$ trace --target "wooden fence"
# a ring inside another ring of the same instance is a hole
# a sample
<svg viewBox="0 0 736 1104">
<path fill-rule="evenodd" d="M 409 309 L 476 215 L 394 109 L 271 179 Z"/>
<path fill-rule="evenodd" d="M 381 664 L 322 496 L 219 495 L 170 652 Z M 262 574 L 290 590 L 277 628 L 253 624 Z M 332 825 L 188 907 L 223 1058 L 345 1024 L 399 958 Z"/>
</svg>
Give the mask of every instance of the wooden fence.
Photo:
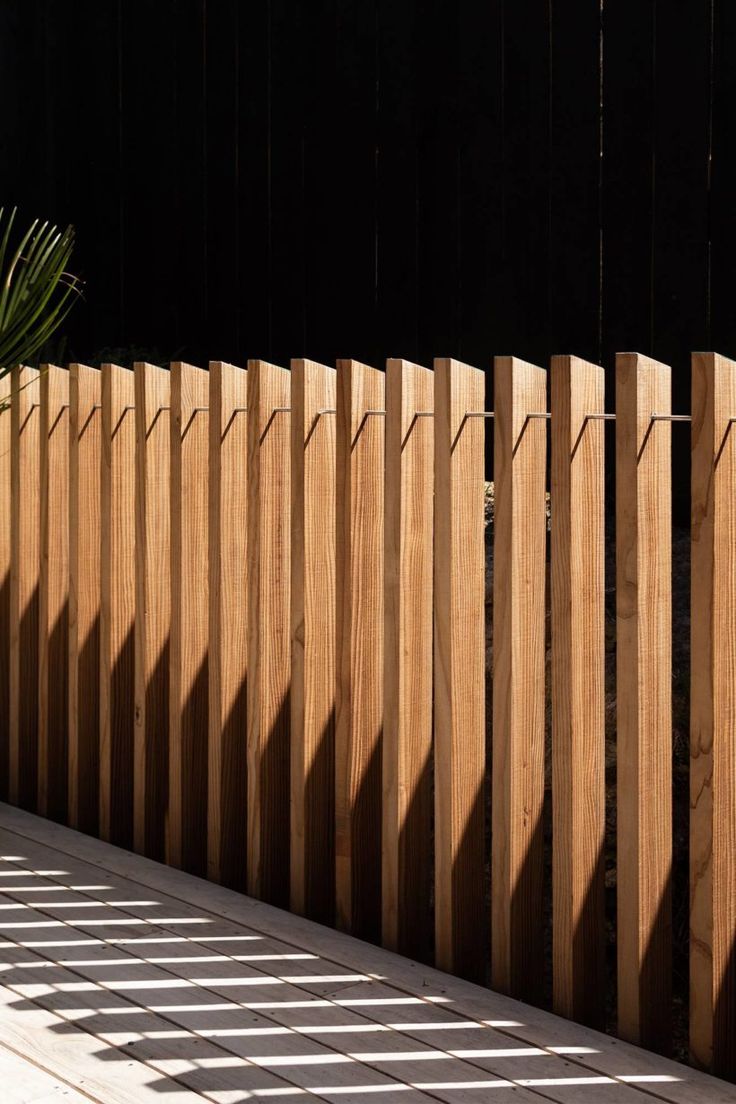
<svg viewBox="0 0 736 1104">
<path fill-rule="evenodd" d="M 605 414 L 603 369 L 572 357 L 555 357 L 548 372 L 513 358 L 496 359 L 493 411 L 486 409 L 484 372 L 451 359 L 436 360 L 434 370 L 390 359 L 385 372 L 348 360 L 333 368 L 297 359 L 289 371 L 267 363 L 156 366 L 18 369 L 0 382 L 8 407 L 0 417 L 0 482 L 10 506 L 0 530 L 0 734 L 5 794 L 12 802 L 474 979 L 534 1003 L 543 1000 L 546 949 L 545 772 L 552 774 L 552 1004 L 563 1015 L 600 1027 L 606 1017 L 605 820 L 606 813 L 604 420 L 615 421 L 617 690 L 616 919 L 618 1032 L 625 1038 L 665 1052 L 672 1045 L 672 786 L 671 371 L 642 355 L 616 358 L 616 413 Z M 692 1061 L 733 1076 L 736 1014 L 736 431 L 736 363 L 714 354 L 695 354 L 692 372 L 692 523 L 689 1026 Z M 494 508 L 492 560 L 484 527 L 484 441 L 494 427 Z M 486 561 L 493 564 L 492 633 L 487 631 Z M 551 690 L 551 769 L 545 759 L 547 681 Z M 492 709 L 488 708 L 486 669 L 489 639 L 493 653 Z M 547 445 L 550 450 L 551 542 L 547 550 Z M 546 671 L 547 591 L 550 602 L 551 680 Z"/>
</svg>

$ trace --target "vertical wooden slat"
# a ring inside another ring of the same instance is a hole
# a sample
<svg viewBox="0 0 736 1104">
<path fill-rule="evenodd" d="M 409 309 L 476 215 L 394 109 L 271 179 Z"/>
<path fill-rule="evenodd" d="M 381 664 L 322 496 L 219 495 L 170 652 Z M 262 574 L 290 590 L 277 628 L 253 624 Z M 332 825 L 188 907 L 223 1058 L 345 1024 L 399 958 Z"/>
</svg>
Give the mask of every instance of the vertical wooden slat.
<svg viewBox="0 0 736 1104">
<path fill-rule="evenodd" d="M 495 360 L 495 426 L 494 459 L 495 497 L 494 534 L 492 865 L 492 985 L 520 999 L 539 1000 L 543 984 L 543 918 L 542 914 L 545 682 L 545 501 L 546 425 L 543 418 L 529 418 L 528 414 L 544 414 L 547 403 L 545 370 L 512 357 L 502 357 Z"/>
<path fill-rule="evenodd" d="M 485 373 L 450 359 L 437 359 L 434 364 L 435 502 L 434 590 L 435 891 L 435 958 L 439 968 L 484 981 L 487 959 L 484 824 L 485 719 L 484 419 L 465 415 L 484 411 Z"/>
<path fill-rule="evenodd" d="M 289 731 L 290 625 L 290 411 L 278 408 L 290 408 L 290 372 L 257 359 L 248 363 L 248 560 L 247 564 L 249 688 L 247 705 L 248 857 L 248 893 L 285 907 L 289 900 Z"/>
<path fill-rule="evenodd" d="M 63 822 L 67 815 L 68 696 L 69 498 L 69 372 L 54 365 L 46 365 L 40 373 L 40 495 L 39 670 L 38 787 L 38 812 Z"/>
<path fill-rule="evenodd" d="M 382 414 L 367 414 L 368 410 L 384 411 L 384 373 L 352 360 L 339 360 L 337 374 L 336 456 L 337 460 L 336 511 L 336 673 L 335 787 L 336 915 L 338 925 L 360 937 L 379 942 L 381 930 L 381 830 L 383 671 L 383 563 L 384 419 Z"/>
<path fill-rule="evenodd" d="M 103 364 L 101 371 L 102 415 L 101 520 L 100 708 L 100 782 L 99 809 L 101 838 L 130 848 L 133 843 L 133 746 L 135 719 L 134 702 L 135 532 L 135 389 L 133 372 L 113 364 Z"/>
<path fill-rule="evenodd" d="M 291 909 L 323 923 L 334 922 L 334 747 L 335 689 L 335 412 L 336 395 L 335 370 L 304 359 L 292 362 L 291 466 L 292 482 L 291 527 L 291 638 L 292 660 L 291 718 Z"/>
<path fill-rule="evenodd" d="M 430 905 L 432 881 L 432 712 L 433 612 L 432 608 L 434 473 L 434 380 L 431 370 L 400 360 L 388 360 L 386 374 L 384 717 L 383 737 L 382 942 L 392 949 L 427 962 L 433 951 L 433 919 Z"/>
<path fill-rule="evenodd" d="M 724 1077 L 736 1079 L 736 813 L 736 535 L 736 424 L 736 362 L 715 354 L 698 353 L 692 359 L 692 466 L 691 712 L 690 931 L 690 1049 L 692 1061 Z"/>
<path fill-rule="evenodd" d="M 100 371 L 84 365 L 72 364 L 70 368 L 69 530 L 69 720 L 68 803 L 69 825 L 96 835 L 99 819 L 99 752 L 100 558 L 101 544 L 100 521 L 101 493 L 101 396 Z"/>
<path fill-rule="evenodd" d="M 38 672 L 39 616 L 38 612 L 40 495 L 39 476 L 39 415 L 40 387 L 38 370 L 20 366 L 11 371 L 11 485 L 10 658 L 9 801 L 35 810 L 37 796 Z"/>
<path fill-rule="evenodd" d="M 170 580 L 170 422 L 168 415 L 170 400 L 170 372 L 143 362 L 134 365 L 136 446 L 136 501 L 135 548 L 136 610 L 134 630 L 135 676 L 134 787 L 134 849 L 162 861 L 165 851 L 165 824 L 168 781 Z"/>
<path fill-rule="evenodd" d="M 0 800 L 8 800 L 9 739 L 10 717 L 10 581 L 11 559 L 11 414 L 10 410 L 11 376 L 9 372 L 0 379 L 0 494 L 6 503 L 4 519 L 0 527 Z"/>
<path fill-rule="evenodd" d="M 208 575 L 208 522 L 209 372 L 185 363 L 175 361 L 171 366 L 171 592 L 169 752 L 169 799 L 167 829 L 167 862 L 201 876 L 206 872 L 207 838 L 208 637 L 209 619 Z"/>
<path fill-rule="evenodd" d="M 672 837 L 671 764 L 671 425 L 666 421 L 652 422 L 651 413 L 670 414 L 670 368 L 638 354 L 626 353 L 616 357 L 617 781 L 617 890 L 618 1034 L 652 1050 L 667 1051 L 671 1045 L 671 887 Z"/>
<path fill-rule="evenodd" d="M 553 917 L 553 998 L 556 1013 L 595 1027 L 604 1027 L 605 1000 L 604 833 L 605 828 L 604 565 L 604 422 L 585 418 L 604 411 L 604 369 L 572 356 L 553 357 L 551 369 L 552 455 L 551 485 L 552 671 Z"/>
<path fill-rule="evenodd" d="M 247 588 L 246 583 L 247 537 L 247 371 L 225 363 L 213 362 L 210 366 L 209 537 L 209 587 L 210 605 L 209 650 L 208 877 L 242 891 L 246 885 L 247 661 Z"/>
</svg>

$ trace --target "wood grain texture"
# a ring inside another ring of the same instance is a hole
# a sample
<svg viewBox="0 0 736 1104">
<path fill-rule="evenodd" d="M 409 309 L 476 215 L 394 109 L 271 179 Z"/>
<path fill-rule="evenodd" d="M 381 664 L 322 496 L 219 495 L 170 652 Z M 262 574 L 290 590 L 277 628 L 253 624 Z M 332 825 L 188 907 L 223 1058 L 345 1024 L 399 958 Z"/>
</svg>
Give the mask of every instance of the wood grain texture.
<svg viewBox="0 0 736 1104">
<path fill-rule="evenodd" d="M 466 413 L 484 411 L 485 379 L 482 371 L 447 358 L 434 362 L 435 460 L 434 631 L 435 903 L 435 956 L 438 967 L 477 980 L 486 980 L 487 942 L 482 936 L 486 909 L 484 821 L 485 743 L 485 605 L 484 496 L 484 419 L 466 417 Z"/>
<path fill-rule="evenodd" d="M 365 414 L 369 410 L 384 411 L 384 373 L 352 360 L 337 361 L 336 603 L 335 847 L 336 853 L 336 919 L 339 927 L 363 938 L 381 941 L 381 848 L 383 679 L 384 451 L 385 424 L 383 416 Z"/>
<path fill-rule="evenodd" d="M 38 751 L 38 812 L 63 822 L 67 815 L 68 693 L 69 506 L 69 372 L 54 365 L 46 365 L 41 369 L 40 384 L 40 560 L 39 585 L 39 706 Z"/>
<path fill-rule="evenodd" d="M 247 390 L 247 371 L 226 363 L 212 362 L 209 367 L 210 378 L 209 449 L 209 595 L 210 599 L 209 662 L 208 852 L 207 877 L 237 889 L 246 888 L 247 770 Z"/>
<path fill-rule="evenodd" d="M 433 876 L 432 819 L 433 558 L 434 462 L 434 381 L 432 371 L 406 361 L 390 359 L 386 367 L 385 516 L 385 585 L 382 866 L 382 942 L 388 947 L 427 962 L 433 952 L 434 939 L 431 894 Z"/>
<path fill-rule="evenodd" d="M 651 422 L 652 412 L 670 414 L 670 368 L 638 354 L 626 353 L 616 357 L 616 511 L 617 743 L 617 893 L 618 1033 L 622 1038 L 661 1052 L 671 1047 L 671 888 L 672 838 L 671 762 L 671 429 L 669 421 Z"/>
<path fill-rule="evenodd" d="M 40 510 L 39 456 L 40 432 L 40 386 L 38 369 L 15 367 L 11 374 L 11 488 L 10 531 L 11 537 L 10 604 L 9 757 L 8 792 L 10 802 L 34 810 L 37 798 L 38 756 L 38 689 Z"/>
<path fill-rule="evenodd" d="M 206 872 L 207 858 L 208 676 L 209 603 L 208 584 L 208 528 L 209 372 L 185 363 L 175 361 L 171 366 L 171 600 L 169 750 L 169 797 L 167 827 L 167 862 L 203 877 Z"/>
<path fill-rule="evenodd" d="M 335 642 L 335 544 L 336 382 L 334 369 L 306 360 L 292 360 L 291 413 L 291 722 L 291 909 L 326 924 L 334 923 L 335 882 L 334 807 Z"/>
<path fill-rule="evenodd" d="M 99 371 L 81 364 L 71 364 L 69 370 L 70 403 L 69 500 L 69 700 L 68 809 L 69 825 L 96 834 L 99 821 L 99 709 L 101 501 L 101 386 Z"/>
<path fill-rule="evenodd" d="M 492 981 L 493 987 L 520 999 L 539 1000 L 542 992 L 544 952 L 542 915 L 545 685 L 545 510 L 546 420 L 527 416 L 547 411 L 546 370 L 508 356 L 495 360 L 495 429 L 494 452 L 495 505 L 494 528 L 492 859 Z"/>
<path fill-rule="evenodd" d="M 290 634 L 290 412 L 276 409 L 290 406 L 290 372 L 256 359 L 248 363 L 248 460 L 247 553 L 249 690 L 247 703 L 248 861 L 248 893 L 286 908 L 289 900 L 289 786 L 290 752 L 289 736 Z"/>
<path fill-rule="evenodd" d="M 100 706 L 100 784 L 99 801 L 100 837 L 122 846 L 132 847 L 133 842 L 133 750 L 135 718 L 134 618 L 135 614 L 135 388 L 133 372 L 114 364 L 103 364 L 101 371 L 102 432 L 101 499 Z"/>
<path fill-rule="evenodd" d="M 10 401 L 11 391 L 11 374 L 7 373 L 0 381 L 0 493 L 7 505 L 3 521 L 0 525 L 0 799 L 8 800 L 9 736 L 10 722 L 10 600 L 11 538 L 11 421 Z"/>
<path fill-rule="evenodd" d="M 591 1026 L 604 1027 L 605 999 L 604 836 L 605 829 L 604 560 L 604 421 L 585 420 L 588 414 L 604 412 L 604 369 L 572 356 L 556 356 L 551 363 L 551 492 L 552 514 L 551 557 L 553 893 L 553 1000 L 555 1012 Z"/>
<path fill-rule="evenodd" d="M 736 362 L 715 354 L 695 353 L 692 359 L 692 502 L 691 671 L 690 958 L 690 1051 L 693 1062 L 729 1079 L 736 1079 L 736 802 L 736 684 L 734 651 L 736 644 L 736 434 L 731 420 L 736 416 Z"/>
<path fill-rule="evenodd" d="M 134 634 L 135 676 L 134 787 L 134 848 L 159 861 L 164 859 L 168 785 L 170 583 L 170 393 L 170 374 L 168 370 L 141 362 L 134 365 L 136 448 L 135 563 L 136 605 Z"/>
</svg>

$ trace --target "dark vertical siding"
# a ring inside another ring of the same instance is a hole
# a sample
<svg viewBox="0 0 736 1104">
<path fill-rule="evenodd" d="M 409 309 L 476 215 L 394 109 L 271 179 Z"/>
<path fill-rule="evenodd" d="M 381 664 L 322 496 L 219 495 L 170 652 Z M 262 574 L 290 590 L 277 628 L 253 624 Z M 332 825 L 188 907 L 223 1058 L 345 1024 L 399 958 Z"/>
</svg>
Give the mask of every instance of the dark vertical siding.
<svg viewBox="0 0 736 1104">
<path fill-rule="evenodd" d="M 736 314 L 733 310 L 736 158 L 733 65 L 736 17 L 728 0 L 620 0 L 567 6 L 546 0 L 368 0 L 217 0 L 78 0 L 73 21 L 61 0 L 8 0 L 1 10 L 3 202 L 78 226 L 77 267 L 87 280 L 86 302 L 69 323 L 70 352 L 87 360 L 112 347 L 191 359 L 309 356 L 329 362 L 350 355 L 380 365 L 388 354 L 425 361 L 449 353 L 487 368 L 493 353 L 514 352 L 538 362 L 567 349 L 610 366 L 615 349 L 637 348 L 674 364 L 676 404 L 686 402 L 689 349 L 711 345 L 736 354 Z"/>
</svg>

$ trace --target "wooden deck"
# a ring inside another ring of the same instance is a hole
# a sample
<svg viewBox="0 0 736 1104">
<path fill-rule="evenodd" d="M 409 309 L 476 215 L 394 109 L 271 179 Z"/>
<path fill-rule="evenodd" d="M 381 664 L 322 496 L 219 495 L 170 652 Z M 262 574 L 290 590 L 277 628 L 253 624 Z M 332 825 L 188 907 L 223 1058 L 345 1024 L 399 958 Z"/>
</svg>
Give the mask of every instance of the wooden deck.
<svg viewBox="0 0 736 1104">
<path fill-rule="evenodd" d="M 0 804 L 0 983 L 0 1097 L 13 1103 L 92 1100 L 105 1104 L 177 1104 L 199 1100 L 230 1104 L 242 1101 L 315 1099 L 363 1104 L 375 1095 L 382 1101 L 500 1102 L 579 1104 L 644 1104 L 655 1099 L 680 1104 L 736 1104 L 736 1087 L 242 896 Z"/>
</svg>

